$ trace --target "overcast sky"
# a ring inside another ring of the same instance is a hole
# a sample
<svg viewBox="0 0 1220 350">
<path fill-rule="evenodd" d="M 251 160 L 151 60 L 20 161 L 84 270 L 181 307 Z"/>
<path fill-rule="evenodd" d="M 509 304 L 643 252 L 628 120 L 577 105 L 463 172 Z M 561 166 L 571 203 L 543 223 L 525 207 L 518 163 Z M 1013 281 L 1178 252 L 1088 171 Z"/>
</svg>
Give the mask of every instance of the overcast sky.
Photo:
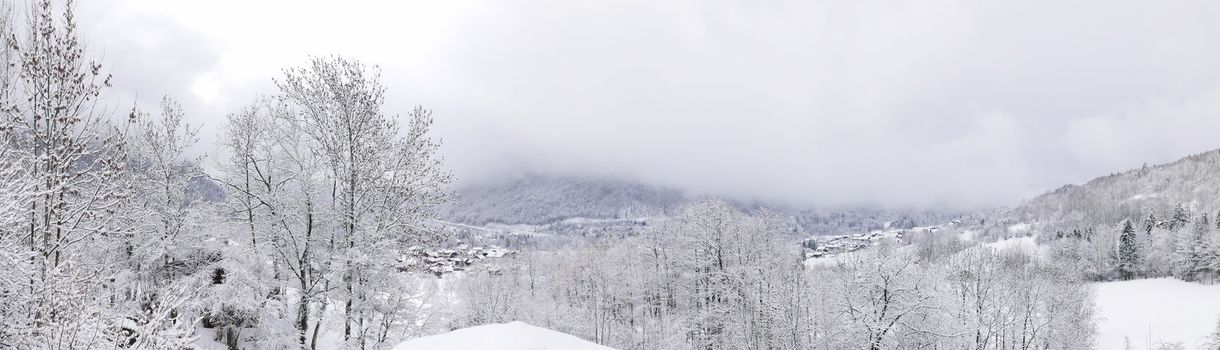
<svg viewBox="0 0 1220 350">
<path fill-rule="evenodd" d="M 303 64 L 309 55 L 339 54 L 382 66 L 389 97 L 387 111 L 404 114 L 419 103 L 433 110 L 447 163 L 467 184 L 527 172 L 629 177 L 704 193 L 825 205 L 953 206 L 958 208 L 1009 205 L 1060 185 L 1220 147 L 1220 1 L 815 1 L 624 0 L 267 1 L 237 0 L 201 1 L 124 0 L 82 2 L 79 15 L 88 42 L 115 74 L 115 96 L 152 103 L 165 93 L 183 101 L 190 117 L 205 124 L 204 143 L 211 148 L 224 115 L 261 93 L 274 93 L 271 79 L 283 68 Z"/>
</svg>

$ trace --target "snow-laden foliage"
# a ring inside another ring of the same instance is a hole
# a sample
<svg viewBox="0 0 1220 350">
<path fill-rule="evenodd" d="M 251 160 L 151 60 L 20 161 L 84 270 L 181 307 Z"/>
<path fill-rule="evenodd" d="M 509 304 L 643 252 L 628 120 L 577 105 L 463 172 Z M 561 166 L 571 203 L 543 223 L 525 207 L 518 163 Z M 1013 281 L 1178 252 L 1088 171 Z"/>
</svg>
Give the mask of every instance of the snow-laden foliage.
<svg viewBox="0 0 1220 350">
<path fill-rule="evenodd" d="M 1040 234 L 1039 238 L 1048 251 L 1047 257 L 1056 263 L 1075 266 L 1090 280 L 1098 281 L 1123 280 L 1172 276 L 1183 280 L 1210 283 L 1220 281 L 1220 231 L 1205 212 L 1193 217 L 1187 210 L 1179 208 L 1171 215 L 1150 212 L 1137 224 L 1134 218 L 1112 225 L 1077 227 Z M 1171 217 L 1162 221 L 1157 217 Z"/>
<path fill-rule="evenodd" d="M 434 217 L 438 207 L 453 199 L 446 187 L 452 178 L 436 155 L 439 144 L 430 139 L 431 113 L 419 107 L 410 113 L 401 128 L 396 117 L 381 113 L 385 93 L 374 69 L 343 58 L 314 59 L 309 66 L 285 71 L 278 94 L 260 99 L 230 116 L 215 174 L 203 174 L 202 158 L 190 155 L 198 131 L 176 100 L 166 96 L 151 114 L 137 105 L 125 117 L 100 104 L 111 80 L 99 63 L 91 59 L 79 38 L 72 4 L 43 0 L 30 3 L 23 16 L 8 2 L 0 3 L 0 64 L 0 229 L 0 348 L 45 349 L 184 349 L 203 341 L 216 341 L 230 348 L 271 349 L 317 347 L 320 334 L 341 334 L 344 348 L 379 348 L 420 332 L 429 324 L 422 315 L 432 310 L 420 300 L 436 293 L 395 268 L 406 247 L 435 239 L 420 223 Z"/>
<path fill-rule="evenodd" d="M 1212 174 L 1220 173 L 1220 149 L 1190 156 L 1168 164 L 1144 167 L 1095 179 L 1081 186 L 1070 185 L 1037 197 L 1014 208 L 982 216 L 977 222 L 970 222 L 976 239 L 1001 239 L 1017 236 L 1036 236 L 1040 244 L 1047 247 L 1048 258 L 1059 264 L 1076 266 L 1088 280 L 1103 281 L 1172 276 L 1183 280 L 1210 283 L 1220 281 L 1220 225 L 1214 218 L 1220 215 L 1220 185 Z"/>
<path fill-rule="evenodd" d="M 292 333 L 298 344 L 316 347 L 320 333 L 325 333 L 327 311 L 338 316 L 345 347 L 370 348 L 392 341 L 400 327 L 418 327 L 415 314 L 406 313 L 415 299 L 405 297 L 413 278 L 395 269 L 406 247 L 433 242 L 432 232 L 420 226 L 453 197 L 445 188 L 452 179 L 435 154 L 439 145 L 427 136 L 432 122 L 431 112 L 418 107 L 407 116 L 408 124 L 402 129 L 395 118 L 381 113 L 385 91 L 374 69 L 344 58 L 315 58 L 305 67 L 286 70 L 283 78 L 276 81 L 282 93 L 260 98 L 229 116 L 222 143 L 228 155 L 221 160 L 219 180 L 230 192 L 227 203 L 232 235 L 227 238 L 263 260 L 250 261 L 248 266 L 224 270 L 226 275 L 233 273 L 263 273 L 250 283 L 263 283 L 273 296 L 281 314 L 244 317 L 214 325 L 238 331 L 257 323 L 259 330 L 281 329 L 278 333 Z M 212 310 L 211 315 L 242 314 L 259 306 L 243 307 L 238 302 L 231 310 Z"/>
<path fill-rule="evenodd" d="M 469 276 L 462 287 L 456 327 L 521 320 L 622 349 L 843 349 L 969 348 L 982 349 L 1030 348 L 1089 349 L 1094 335 L 1091 294 L 1078 272 L 1045 263 L 1023 252 L 999 252 L 989 248 L 941 244 L 933 239 L 901 246 L 884 245 L 845 257 L 834 267 L 808 267 L 801 262 L 797 244 L 783 237 L 784 219 L 772 213 L 747 214 L 720 200 L 687 205 L 643 234 L 623 240 L 601 240 L 581 249 L 523 254 L 516 263 L 489 275 Z"/>
<path fill-rule="evenodd" d="M 101 65 L 87 57 L 77 36 L 75 18 L 70 10 L 60 11 L 49 1 L 37 1 L 28 5 L 23 31 L 12 22 L 16 13 L 5 3 L 4 49 L 5 67 L 3 111 L 3 174 L 9 182 L 5 186 L 4 225 L 0 229 L 0 246 L 6 249 L 0 258 L 13 266 L 4 280 L 5 319 L 0 329 L 0 345 L 39 348 L 91 348 L 96 342 L 121 342 L 127 331 L 124 310 L 110 302 L 119 293 L 112 287 L 117 270 L 122 237 L 130 233 L 129 212 L 133 185 L 126 173 L 128 155 L 123 124 L 113 122 L 96 108 L 99 95 L 109 84 L 109 77 L 100 71 Z"/>
</svg>

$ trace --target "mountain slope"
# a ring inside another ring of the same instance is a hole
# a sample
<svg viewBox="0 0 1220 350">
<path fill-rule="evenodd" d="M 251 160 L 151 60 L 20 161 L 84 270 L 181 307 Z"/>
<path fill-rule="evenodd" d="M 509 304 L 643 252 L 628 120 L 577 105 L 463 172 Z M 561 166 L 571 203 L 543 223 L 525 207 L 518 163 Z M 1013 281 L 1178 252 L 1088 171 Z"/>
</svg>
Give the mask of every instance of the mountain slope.
<svg viewBox="0 0 1220 350">
<path fill-rule="evenodd" d="M 620 219 L 632 220 L 665 216 L 684 203 L 704 198 L 679 191 L 630 181 L 613 179 L 531 175 L 493 183 L 486 183 L 459 189 L 460 200 L 442 213 L 444 220 L 471 225 L 504 224 L 548 225 L 556 227 L 556 231 L 571 231 L 562 229 L 568 223 L 583 223 L 590 219 L 597 221 Z M 744 211 L 753 212 L 765 209 L 781 213 L 789 218 L 795 233 L 812 234 L 835 234 L 889 228 L 905 228 L 943 223 L 956 217 L 933 210 L 906 210 L 871 208 L 809 208 L 758 201 L 730 201 Z"/>
<path fill-rule="evenodd" d="M 496 183 L 481 184 L 459 189 L 460 200 L 442 215 L 452 221 L 481 225 L 494 222 L 513 224 L 545 224 L 572 218 L 608 219 L 663 215 L 685 200 L 685 195 L 679 191 L 618 180 L 531 175 Z"/>
<path fill-rule="evenodd" d="M 1210 212 L 1220 208 L 1220 150 L 1214 150 L 1187 157 L 1171 163 L 1131 170 L 1094 179 L 1083 185 L 1068 185 L 1034 198 L 1004 213 L 1003 218 L 1013 223 L 1021 222 L 1036 223 L 1036 226 L 1061 228 L 1106 225 L 1113 225 L 1126 218 L 1139 219 L 1151 211 L 1164 220 L 1179 203 L 1194 212 Z"/>
</svg>

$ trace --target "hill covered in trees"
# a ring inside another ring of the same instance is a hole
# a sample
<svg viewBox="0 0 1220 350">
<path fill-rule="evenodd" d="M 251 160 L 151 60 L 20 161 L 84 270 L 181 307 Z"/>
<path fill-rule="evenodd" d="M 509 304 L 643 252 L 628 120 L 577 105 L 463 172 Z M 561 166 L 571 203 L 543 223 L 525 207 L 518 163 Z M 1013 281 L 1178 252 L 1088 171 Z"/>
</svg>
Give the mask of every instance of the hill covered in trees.
<svg viewBox="0 0 1220 350">
<path fill-rule="evenodd" d="M 582 219 L 602 220 L 656 218 L 668 216 L 684 203 L 710 198 L 709 196 L 692 194 L 681 190 L 619 179 L 531 174 L 503 180 L 470 185 L 458 189 L 459 200 L 443 211 L 442 216 L 446 220 L 475 225 L 485 225 L 490 223 L 540 225 L 554 224 L 563 220 Z M 933 210 L 893 209 L 869 207 L 818 208 L 761 201 L 729 200 L 731 204 L 741 210 L 749 212 L 773 211 L 786 217 L 792 232 L 804 234 L 834 234 L 890 228 L 908 228 L 942 223 L 954 219 L 957 214 Z"/>
<path fill-rule="evenodd" d="M 550 176 L 533 174 L 513 178 L 467 186 L 458 190 L 460 200 L 448 208 L 444 216 L 449 220 L 479 225 L 495 222 L 511 224 L 545 224 L 571 218 L 612 219 L 664 215 L 686 199 L 686 194 L 678 190 L 645 185 L 641 183 L 610 179 Z"/>
<path fill-rule="evenodd" d="M 1074 226 L 1114 225 L 1123 219 L 1140 218 L 1151 213 L 1169 215 L 1180 205 L 1193 212 L 1215 211 L 1220 208 L 1220 173 L 1220 150 L 1213 150 L 1189 156 L 1167 164 L 1147 166 L 1093 179 L 1082 185 L 1068 185 L 1036 197 L 999 215 L 999 219 L 1012 223 L 1021 222 L 1034 224 L 1035 229 Z"/>
<path fill-rule="evenodd" d="M 1172 276 L 1187 281 L 1214 282 L 1220 278 L 1220 224 L 1214 219 L 1220 216 L 1220 151 L 1213 150 L 1189 156 L 1171 163 L 1143 167 L 1097 178 L 1082 185 L 1068 185 L 1034 198 L 1012 208 L 980 216 L 980 220 L 971 222 L 972 235 L 989 239 L 1001 239 L 1016 236 L 1036 236 L 1050 260 L 1076 265 L 1086 278 L 1096 281 L 1123 280 Z"/>
</svg>

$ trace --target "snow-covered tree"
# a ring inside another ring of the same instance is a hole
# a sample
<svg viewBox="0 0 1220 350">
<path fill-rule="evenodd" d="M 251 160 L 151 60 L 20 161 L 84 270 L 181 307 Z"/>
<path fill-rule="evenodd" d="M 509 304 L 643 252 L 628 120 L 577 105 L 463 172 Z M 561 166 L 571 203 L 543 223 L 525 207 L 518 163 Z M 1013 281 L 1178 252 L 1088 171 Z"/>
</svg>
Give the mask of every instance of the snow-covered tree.
<svg viewBox="0 0 1220 350">
<path fill-rule="evenodd" d="M 1175 276 L 1186 281 L 1210 281 L 1214 276 L 1213 262 L 1212 258 L 1214 254 L 1211 248 L 1213 244 L 1213 229 L 1205 212 L 1195 223 L 1193 229 L 1186 233 L 1185 239 L 1178 240 L 1176 250 L 1177 256 L 1175 260 Z"/>
<path fill-rule="evenodd" d="M 28 150 L 16 147 L 14 142 L 19 135 L 15 133 L 15 123 L 9 118 L 0 118 L 0 291 L 10 291 L 29 288 L 28 280 L 32 272 L 29 262 L 33 254 L 28 244 L 24 240 L 26 233 L 22 225 L 27 206 L 35 194 L 32 190 L 34 179 L 26 174 L 32 162 Z M 28 317 L 27 308 L 32 297 L 29 293 L 3 292 L 0 302 L 0 320 L 0 347 L 15 347 L 18 339 L 26 329 L 20 321 Z M 10 43 L 4 39 L 4 49 L 0 49 L 0 106 L 12 106 L 12 99 L 16 89 L 15 83 L 16 73 L 10 64 L 15 62 L 15 52 L 8 48 Z M 2 2 L 0 6 L 0 38 L 10 38 L 14 33 L 15 10 L 12 2 Z"/>
<path fill-rule="evenodd" d="M 333 237 L 327 233 L 335 216 L 328 209 L 328 181 L 322 169 L 322 158 L 301 120 L 280 99 L 260 97 L 250 104 L 229 115 L 222 142 L 227 155 L 219 165 L 222 172 L 218 180 L 231 192 L 228 203 L 237 233 L 227 238 L 243 244 L 228 249 L 240 249 L 271 262 L 270 272 L 258 266 L 231 266 L 226 273 L 271 273 L 271 281 L 264 281 L 262 287 L 271 290 L 276 297 L 266 302 L 293 305 L 292 325 L 295 329 L 295 341 L 302 346 L 315 346 L 322 323 L 319 307 L 325 303 L 325 287 L 334 265 Z M 293 293 L 284 293 L 284 288 L 292 288 Z M 255 260 L 249 263 L 262 265 L 262 261 Z M 282 315 L 275 320 L 284 323 Z"/>
<path fill-rule="evenodd" d="M 109 76 L 101 71 L 101 65 L 88 56 L 79 38 L 72 3 L 57 7 L 51 0 L 41 0 L 29 4 L 24 33 L 9 33 L 5 56 L 13 55 L 17 77 L 1 109 L 7 118 L 8 138 L 3 146 L 16 149 L 12 155 L 26 158 L 5 165 L 21 166 L 16 183 L 28 185 L 27 190 L 35 195 L 20 202 L 22 222 L 9 227 L 20 227 L 23 238 L 20 243 L 30 255 L 27 275 L 20 287 L 11 290 L 13 299 L 25 302 L 13 314 L 11 332 L 22 334 L 13 344 L 20 347 L 91 348 L 99 341 L 117 341 L 121 336 L 115 334 L 118 325 L 108 302 L 107 276 L 115 272 L 116 237 L 129 233 L 130 223 L 125 216 L 132 184 L 127 169 L 126 124 L 113 122 L 110 115 L 97 106 L 101 94 L 109 85 Z"/>
<path fill-rule="evenodd" d="M 418 223 L 433 216 L 437 207 L 449 201 L 451 197 L 446 188 L 452 177 L 443 167 L 435 152 L 438 146 L 427 134 L 432 121 L 430 112 L 417 107 L 410 115 L 405 137 L 401 135 L 397 120 L 382 113 L 385 89 L 379 82 L 379 72 L 355 61 L 337 58 L 314 58 L 308 66 L 286 70 L 283 79 L 277 81 L 284 98 L 300 116 L 303 128 L 316 145 L 334 192 L 332 200 L 338 224 L 334 235 L 339 243 L 335 248 L 343 257 L 344 338 L 351 339 L 356 335 L 358 345 L 365 348 L 372 311 L 365 303 L 380 293 L 393 291 L 369 289 L 372 280 L 395 277 L 388 268 L 400 250 L 398 244 L 423 242 L 427 233 Z"/>
<path fill-rule="evenodd" d="M 1150 212 L 1144 218 L 1141 225 L 1142 232 L 1147 236 L 1151 236 L 1155 228 L 1159 226 L 1159 223 L 1154 212 Z"/>
<path fill-rule="evenodd" d="M 1176 231 L 1185 227 L 1190 221 L 1190 214 L 1180 202 L 1174 209 L 1174 213 L 1166 224 L 1170 231 Z"/>
<path fill-rule="evenodd" d="M 958 312 L 956 316 L 973 349 L 983 349 L 998 346 L 997 342 L 1010 316 L 1004 313 L 1005 288 L 1007 275 L 1003 270 L 1000 257 L 988 248 L 972 248 L 953 255 L 948 262 L 951 273 L 948 277 L 950 288 L 955 294 L 953 299 L 960 300 L 961 304 L 952 310 Z"/>
<path fill-rule="evenodd" d="M 192 188 L 191 181 L 199 176 L 197 159 L 187 156 L 188 148 L 196 143 L 198 128 L 189 125 L 179 104 L 166 96 L 161 102 L 159 115 L 154 115 L 133 109 L 136 125 L 130 141 L 130 175 L 134 180 L 130 205 L 132 213 L 131 228 L 127 233 L 116 237 L 121 239 L 118 260 L 125 269 L 115 276 L 116 289 L 123 291 L 122 308 L 129 311 L 125 314 L 128 342 L 138 346 L 165 347 L 189 343 L 194 340 L 195 318 L 190 304 L 196 299 L 194 279 L 207 274 L 207 265 L 212 263 L 203 247 L 206 238 L 204 227 L 217 219 Z"/>
<path fill-rule="evenodd" d="M 345 338 L 352 347 L 364 348 L 389 339 L 390 327 L 403 323 L 401 291 L 411 283 L 393 267 L 406 246 L 433 241 L 433 233 L 420 224 L 434 216 L 437 208 L 453 199 L 446 186 L 453 180 L 436 154 L 439 145 L 428 134 L 432 121 L 431 112 L 418 108 L 409 113 L 405 129 L 399 126 L 396 118 L 382 113 L 385 91 L 375 70 L 343 58 L 316 58 L 309 66 L 286 70 L 283 79 L 277 81 L 281 94 L 262 98 L 230 115 L 222 141 L 226 154 L 219 167 L 224 174 L 216 178 L 230 191 L 229 212 L 243 234 L 226 237 L 245 247 L 251 256 L 264 256 L 271 264 L 270 271 L 254 266 L 230 266 L 226 273 L 272 273 L 266 286 L 273 291 L 267 302 L 291 305 L 298 344 L 313 346 L 322 325 L 322 310 L 333 300 L 341 301 Z"/>
<path fill-rule="evenodd" d="M 1146 276 L 1151 277 L 1173 276 L 1174 266 L 1177 254 L 1176 250 L 1179 234 L 1158 226 L 1153 228 L 1150 235 L 1146 235 L 1146 242 L 1142 251 L 1143 265 L 1143 270 Z"/>
<path fill-rule="evenodd" d="M 1117 267 L 1119 274 L 1125 281 L 1133 278 L 1141 271 L 1142 261 L 1140 247 L 1140 241 L 1130 220 L 1125 220 L 1119 237 L 1117 258 L 1118 262 Z"/>
<path fill-rule="evenodd" d="M 675 225 L 669 227 L 678 235 L 678 268 L 690 277 L 688 282 L 692 328 L 688 330 L 694 346 L 701 348 L 764 348 L 794 343 L 792 331 L 782 331 L 788 327 L 778 312 L 786 312 L 793 295 L 781 287 L 784 276 L 777 273 L 793 268 L 791 261 L 796 255 L 795 244 L 784 244 L 779 237 L 785 226 L 779 217 L 769 213 L 762 213 L 753 216 L 745 215 L 724 201 L 708 201 L 694 204 L 682 210 Z"/>
<path fill-rule="evenodd" d="M 890 248 L 850 256 L 837 268 L 843 270 L 834 285 L 835 299 L 829 302 L 838 303 L 841 320 L 847 325 L 844 346 L 874 350 L 898 348 L 924 342 L 923 336 L 936 331 L 934 327 L 939 321 L 936 287 L 939 277 L 932 271 L 921 269 L 911 254 Z"/>
<path fill-rule="evenodd" d="M 1204 340 L 1201 349 L 1210 350 L 1220 350 L 1220 320 L 1217 321 L 1213 330 Z"/>
</svg>

